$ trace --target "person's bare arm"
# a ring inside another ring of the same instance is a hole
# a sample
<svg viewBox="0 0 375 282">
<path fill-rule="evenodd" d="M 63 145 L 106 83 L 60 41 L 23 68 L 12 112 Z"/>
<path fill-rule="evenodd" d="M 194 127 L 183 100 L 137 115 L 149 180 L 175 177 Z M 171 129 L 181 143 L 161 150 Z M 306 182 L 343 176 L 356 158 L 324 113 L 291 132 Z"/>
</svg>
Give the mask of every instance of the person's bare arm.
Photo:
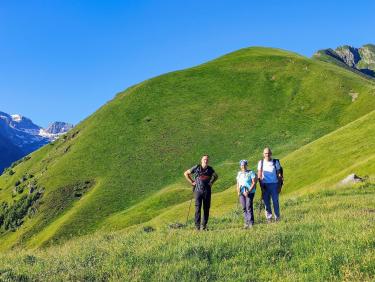
<svg viewBox="0 0 375 282">
<path fill-rule="evenodd" d="M 217 173 L 215 172 L 214 172 L 211 177 L 210 183 L 209 183 L 211 187 L 213 186 L 211 185 L 215 184 L 213 183 L 217 181 L 218 177 Z"/>
<path fill-rule="evenodd" d="M 252 180 L 252 184 L 249 191 L 250 193 L 254 188 L 255 190 L 256 182 L 256 178 L 253 178 Z"/>
<path fill-rule="evenodd" d="M 190 169 L 189 169 L 185 171 L 184 174 L 185 177 L 189 183 L 193 186 L 195 186 L 196 183 L 195 182 L 191 177 L 191 173 Z"/>
</svg>

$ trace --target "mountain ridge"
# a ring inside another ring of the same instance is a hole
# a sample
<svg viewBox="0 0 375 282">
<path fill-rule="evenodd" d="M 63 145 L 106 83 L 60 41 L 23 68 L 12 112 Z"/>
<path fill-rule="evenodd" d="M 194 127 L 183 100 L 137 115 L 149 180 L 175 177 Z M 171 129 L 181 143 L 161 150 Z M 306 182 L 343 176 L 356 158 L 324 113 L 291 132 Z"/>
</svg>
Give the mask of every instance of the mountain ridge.
<svg viewBox="0 0 375 282">
<path fill-rule="evenodd" d="M 375 45 L 371 44 L 366 44 L 359 48 L 358 48 L 347 45 L 339 46 L 334 50 L 330 48 L 317 51 L 313 56 L 313 58 L 319 60 L 332 63 L 342 67 L 344 67 L 357 73 L 364 75 L 369 78 L 374 79 L 375 77 Z"/>
</svg>

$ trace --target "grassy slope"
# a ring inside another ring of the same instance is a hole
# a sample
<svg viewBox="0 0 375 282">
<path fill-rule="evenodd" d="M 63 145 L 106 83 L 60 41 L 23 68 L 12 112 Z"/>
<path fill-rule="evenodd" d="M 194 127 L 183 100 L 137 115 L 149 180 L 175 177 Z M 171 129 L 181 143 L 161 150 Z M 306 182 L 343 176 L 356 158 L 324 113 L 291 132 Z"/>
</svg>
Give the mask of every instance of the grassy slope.
<svg viewBox="0 0 375 282">
<path fill-rule="evenodd" d="M 0 254 L 0 278 L 13 281 L 44 280 L 64 281 L 68 280 L 91 281 L 125 280 L 138 281 L 278 281 L 371 281 L 375 278 L 374 247 L 375 243 L 375 185 L 368 184 L 354 187 L 338 188 L 306 194 L 297 198 L 286 196 L 283 206 L 283 221 L 277 224 L 263 224 L 257 217 L 255 227 L 251 230 L 241 230 L 242 214 L 233 208 L 218 219 L 211 221 L 212 231 L 196 233 L 191 227 L 183 230 L 173 230 L 166 228 L 149 233 L 140 228 L 130 231 L 91 235 L 73 240 L 63 245 L 36 251 L 24 251 Z"/>
<path fill-rule="evenodd" d="M 253 230 L 247 231 L 241 230 L 242 220 L 241 212 L 235 206 L 235 195 L 233 187 L 215 195 L 213 199 L 213 216 L 210 222 L 211 232 L 197 233 L 193 231 L 193 224 L 191 218 L 187 228 L 182 230 L 167 229 L 167 223 L 179 219 L 184 219 L 187 208 L 186 203 L 171 209 L 145 225 L 157 227 L 156 231 L 150 233 L 144 232 L 141 226 L 118 232 L 103 232 L 70 241 L 62 245 L 34 251 L 7 252 L 0 255 L 0 278 L 12 280 L 40 279 L 45 280 L 124 280 L 140 281 L 144 280 L 159 281 L 163 280 L 238 281 L 256 280 L 261 281 L 372 281 L 375 277 L 374 251 L 375 239 L 375 199 L 374 166 L 362 161 L 374 155 L 373 140 L 375 110 L 353 122 L 297 150 L 283 159 L 285 172 L 293 171 L 302 176 L 293 183 L 291 176 L 281 200 L 282 204 L 283 221 L 277 224 L 266 225 L 256 210 L 256 224 Z M 337 177 L 350 159 L 354 173 L 369 174 L 372 180 L 356 186 L 315 185 L 313 191 L 310 187 L 317 177 L 324 178 L 326 173 Z M 296 166 L 301 160 L 301 156 L 306 166 L 312 168 L 318 159 L 321 169 L 312 169 L 305 173 Z M 169 187 L 167 191 L 173 191 L 177 187 Z M 333 150 L 336 158 L 331 158 Z"/>
<path fill-rule="evenodd" d="M 0 248 L 5 248 L 17 242 L 28 242 L 29 246 L 38 246 L 52 239 L 64 239 L 81 234 L 86 234 L 107 225 L 114 229 L 125 227 L 131 224 L 149 220 L 162 212 L 166 207 L 188 199 L 191 194 L 181 180 L 181 172 L 195 163 L 202 153 L 209 152 L 221 178 L 217 185 L 218 192 L 224 190 L 233 183 L 233 173 L 236 169 L 238 159 L 248 156 L 254 162 L 264 145 L 270 145 L 283 156 L 305 144 L 373 110 L 375 97 L 374 84 L 345 70 L 280 50 L 260 48 L 249 48 L 238 51 L 197 67 L 164 75 L 141 83 L 120 94 L 75 128 L 66 140 L 61 139 L 33 154 L 31 159 L 17 166 L 15 176 L 0 176 L 0 200 L 8 199 L 14 182 L 28 170 L 37 175 L 39 183 L 46 188 L 46 194 L 38 216 L 30 220 L 17 232 L 7 234 L 1 239 Z M 95 180 L 96 185 L 79 200 L 67 202 L 63 187 L 82 180 Z M 130 211 L 138 217 L 142 200 L 146 200 L 146 207 L 163 192 L 172 194 L 147 216 L 123 220 L 124 209 Z M 353 103 L 349 94 L 352 90 L 359 94 L 359 98 Z M 173 195 L 172 189 L 186 189 L 176 199 Z M 76 137 L 71 136 L 78 131 Z"/>
<path fill-rule="evenodd" d="M 289 179 L 287 192 L 298 190 L 302 187 L 309 189 L 320 186 L 329 186 L 337 183 L 351 173 L 355 173 L 363 177 L 367 176 L 371 177 L 375 177 L 375 147 L 371 144 L 375 144 L 375 110 L 353 122 L 303 147 L 290 154 L 283 160 L 286 168 L 286 178 Z"/>
<path fill-rule="evenodd" d="M 374 111 L 349 124 L 306 145 L 291 153 L 281 160 L 285 171 L 285 186 L 282 195 L 282 201 L 285 194 L 290 198 L 305 194 L 311 191 L 318 190 L 333 186 L 348 175 L 354 173 L 362 177 L 366 176 L 370 179 L 375 179 L 375 148 L 370 144 L 375 144 L 375 111 Z M 145 224 L 158 228 L 173 221 L 185 222 L 189 205 L 189 201 L 178 205 L 165 211 Z M 214 216 L 219 217 L 231 210 L 236 204 L 235 188 L 234 186 L 224 191 L 213 195 L 211 213 Z M 132 215 L 122 214 L 122 221 L 128 220 Z M 256 201 L 257 203 L 260 195 L 259 190 L 256 194 Z M 192 219 L 192 212 L 189 219 Z M 235 173 L 232 176 L 234 179 Z"/>
</svg>

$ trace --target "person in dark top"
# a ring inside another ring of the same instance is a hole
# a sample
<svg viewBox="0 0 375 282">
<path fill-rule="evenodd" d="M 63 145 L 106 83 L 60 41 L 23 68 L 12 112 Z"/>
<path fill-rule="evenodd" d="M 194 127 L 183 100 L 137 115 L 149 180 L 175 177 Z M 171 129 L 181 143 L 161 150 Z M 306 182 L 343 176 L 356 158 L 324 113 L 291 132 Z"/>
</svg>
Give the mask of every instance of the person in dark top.
<svg viewBox="0 0 375 282">
<path fill-rule="evenodd" d="M 212 167 L 208 166 L 209 158 L 208 154 L 201 157 L 201 164 L 196 165 L 189 169 L 185 171 L 184 175 L 188 182 L 193 186 L 193 190 L 195 199 L 195 225 L 197 230 L 201 230 L 201 209 L 203 203 L 203 210 L 204 212 L 202 228 L 203 230 L 207 230 L 207 225 L 209 216 L 209 212 L 211 200 L 211 188 L 213 184 L 218 178 L 218 176 Z"/>
</svg>

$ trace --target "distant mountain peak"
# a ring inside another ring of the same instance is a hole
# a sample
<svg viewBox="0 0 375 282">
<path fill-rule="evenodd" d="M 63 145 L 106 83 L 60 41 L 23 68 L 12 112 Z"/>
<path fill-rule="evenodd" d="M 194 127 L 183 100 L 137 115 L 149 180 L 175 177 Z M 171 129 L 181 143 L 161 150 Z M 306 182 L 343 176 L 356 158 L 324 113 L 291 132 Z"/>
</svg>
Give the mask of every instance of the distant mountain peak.
<svg viewBox="0 0 375 282">
<path fill-rule="evenodd" d="M 355 68 L 358 63 L 361 59 L 360 53 L 358 48 L 353 47 L 351 46 L 345 45 L 343 46 L 337 47 L 335 51 L 338 55 L 348 66 L 353 67 Z"/>
<path fill-rule="evenodd" d="M 72 126 L 74 125 L 64 122 L 57 121 L 52 123 L 46 128 L 40 130 L 39 135 L 48 138 L 53 141 L 54 140 L 55 140 L 61 135 L 67 132 L 74 127 Z"/>
<path fill-rule="evenodd" d="M 366 76 L 371 78 L 375 78 L 375 45 L 371 44 L 366 44 L 359 48 L 347 45 L 340 46 L 335 49 L 325 49 L 317 51 L 313 56 L 315 59 L 335 64 L 339 66 L 347 68 L 355 72 Z"/>
<path fill-rule="evenodd" d="M 47 132 L 53 134 L 59 134 L 64 133 L 73 128 L 73 125 L 65 122 L 57 121 L 52 123 L 44 130 Z"/>
<path fill-rule="evenodd" d="M 11 116 L 13 121 L 18 122 L 20 122 L 21 121 L 23 117 L 21 115 L 17 114 L 12 114 Z"/>
<path fill-rule="evenodd" d="M 28 125 L 32 125 L 38 127 L 40 126 L 38 126 L 32 122 L 32 120 L 26 117 L 19 114 L 13 114 L 11 115 L 10 115 L 12 119 L 13 122 L 19 123 L 23 123 Z"/>
<path fill-rule="evenodd" d="M 14 114 L 10 115 L 0 111 L 0 136 L 6 141 L 8 145 L 13 147 L 13 151 L 16 150 L 18 151 L 12 155 L 17 159 L 9 159 L 4 163 L 0 163 L 0 172 L 6 167 L 19 158 L 36 150 L 42 146 L 57 139 L 61 135 L 73 128 L 73 125 L 63 122 L 56 122 L 52 123 L 45 129 L 33 123 L 32 120 L 19 114 Z M 0 154 L 4 154 L 4 152 L 0 152 Z"/>
</svg>

